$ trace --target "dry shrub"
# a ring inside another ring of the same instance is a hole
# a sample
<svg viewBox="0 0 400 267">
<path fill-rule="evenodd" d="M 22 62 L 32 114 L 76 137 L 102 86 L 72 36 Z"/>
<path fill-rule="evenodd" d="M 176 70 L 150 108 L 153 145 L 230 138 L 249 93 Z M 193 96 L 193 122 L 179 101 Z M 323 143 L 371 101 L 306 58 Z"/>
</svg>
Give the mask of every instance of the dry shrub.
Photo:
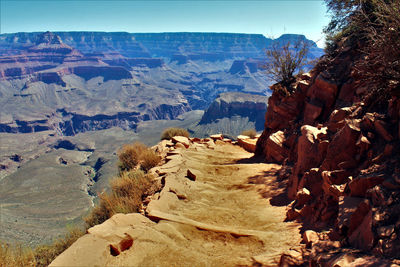
<svg viewBox="0 0 400 267">
<path fill-rule="evenodd" d="M 12 246 L 6 243 L 0 242 L 0 266 L 36 266 L 34 251 L 32 249 L 24 247 L 21 245 Z"/>
<path fill-rule="evenodd" d="M 189 133 L 186 129 L 180 128 L 168 128 L 164 130 L 161 136 L 161 140 L 168 140 L 175 136 L 183 136 L 189 138 L 190 134 Z"/>
<path fill-rule="evenodd" d="M 282 45 L 282 44 L 278 42 L 274 42 L 266 51 L 267 60 L 262 66 L 265 70 L 268 77 L 284 86 L 288 86 L 295 80 L 294 75 L 302 71 L 302 68 L 310 63 L 308 62 L 307 55 L 312 44 L 308 42 L 299 38 L 299 39 L 291 43 L 290 41 Z"/>
<path fill-rule="evenodd" d="M 142 198 L 148 192 L 154 192 L 154 184 L 152 176 L 143 172 L 142 170 L 132 170 L 130 171 L 121 171 L 119 177 L 115 178 L 110 181 L 111 193 L 104 193 L 99 196 L 99 203 L 84 220 L 86 223 L 86 229 L 95 225 L 102 223 L 117 213 L 129 213 L 138 212 L 142 204 Z M 58 239 L 49 245 L 42 245 L 34 249 L 20 245 L 16 246 L 11 246 L 0 241 L 0 266 L 47 266 L 59 255 L 76 241 L 80 237 L 84 235 L 86 231 L 76 227 L 69 230 L 65 236 Z M 119 155 L 121 162 L 126 168 L 135 167 L 140 163 L 146 172 L 151 168 L 159 163 L 160 159 L 154 152 L 141 143 L 125 146 Z"/>
<path fill-rule="evenodd" d="M 63 237 L 59 238 L 49 245 L 43 245 L 39 246 L 35 249 L 26 246 L 20 245 L 11 246 L 11 245 L 1 242 L 0 243 L 0 266 L 47 266 L 60 254 L 75 242 L 79 238 L 85 234 L 85 231 L 78 227 L 74 227 L 69 229 L 67 234 Z"/>
<path fill-rule="evenodd" d="M 240 134 L 246 136 L 247 136 L 251 138 L 255 138 L 257 134 L 256 130 L 254 129 L 247 129 L 249 130 L 245 130 Z"/>
<path fill-rule="evenodd" d="M 136 142 L 138 143 L 131 144 L 127 144 L 122 147 L 123 148 L 119 150 L 118 155 L 120 163 L 119 168 L 122 171 L 128 171 L 135 168 L 139 164 L 140 160 L 140 156 L 147 148 L 144 144 L 140 143 Z"/>
<path fill-rule="evenodd" d="M 160 163 L 161 159 L 162 158 L 153 151 L 154 150 L 148 149 L 142 152 L 140 159 L 141 157 L 141 164 L 140 162 L 141 169 L 147 172 L 152 168 L 156 166 Z"/>
<path fill-rule="evenodd" d="M 140 170 L 134 170 L 136 171 L 122 172 L 119 177 L 110 181 L 112 193 L 104 193 L 99 196 L 99 203 L 85 219 L 86 223 L 89 227 L 102 223 L 117 213 L 129 213 L 138 212 L 141 205 L 143 196 L 151 187 L 153 183 L 152 177 Z"/>
<path fill-rule="evenodd" d="M 59 238 L 50 245 L 44 245 L 40 246 L 35 249 L 35 259 L 36 263 L 35 266 L 48 266 L 55 258 L 72 245 L 75 241 L 86 233 L 86 231 L 78 227 L 74 227 L 69 229 L 68 233 L 63 237 Z"/>
<path fill-rule="evenodd" d="M 157 166 L 161 160 L 161 159 L 155 152 L 143 144 L 138 142 L 137 143 L 124 145 L 118 153 L 119 161 L 120 161 L 119 166 L 120 172 L 129 171 L 135 168 L 139 165 L 146 172 L 153 167 Z"/>
</svg>

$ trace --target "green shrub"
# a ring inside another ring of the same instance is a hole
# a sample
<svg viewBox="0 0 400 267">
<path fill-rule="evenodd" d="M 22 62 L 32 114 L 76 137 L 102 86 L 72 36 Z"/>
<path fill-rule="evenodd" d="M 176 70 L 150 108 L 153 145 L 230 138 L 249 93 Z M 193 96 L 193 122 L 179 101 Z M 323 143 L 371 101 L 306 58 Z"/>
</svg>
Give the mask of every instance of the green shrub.
<svg viewBox="0 0 400 267">
<path fill-rule="evenodd" d="M 189 133 L 186 129 L 180 128 L 168 128 L 164 130 L 161 136 L 161 140 L 168 140 L 175 136 L 183 136 L 189 138 L 190 134 Z"/>
<path fill-rule="evenodd" d="M 245 130 L 240 134 L 246 136 L 247 136 L 251 138 L 255 138 L 257 134 L 256 130 L 254 129 L 247 129 L 249 130 Z"/>
</svg>

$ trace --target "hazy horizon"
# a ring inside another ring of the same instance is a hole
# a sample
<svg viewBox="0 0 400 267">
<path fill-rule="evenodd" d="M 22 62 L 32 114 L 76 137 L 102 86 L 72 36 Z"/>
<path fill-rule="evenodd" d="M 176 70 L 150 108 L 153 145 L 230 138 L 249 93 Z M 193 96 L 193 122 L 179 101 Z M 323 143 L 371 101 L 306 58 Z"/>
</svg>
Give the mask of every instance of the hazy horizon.
<svg viewBox="0 0 400 267">
<path fill-rule="evenodd" d="M 153 0 L 149 1 L 121 0 L 115 1 L 103 0 L 99 1 L 89 0 L 80 1 L 70 0 L 49 1 L 45 0 L 2 0 L 0 6 L 1 10 L 0 33 L 35 32 L 53 31 L 51 32 L 72 31 L 108 32 L 151 33 L 184 32 L 203 32 L 261 34 L 268 38 L 277 38 L 283 34 L 302 34 L 317 43 L 318 47 L 323 47 L 324 43 L 323 27 L 329 22 L 323 1 L 274 1 L 270 0 L 260 1 L 211 1 L 207 0 L 195 1 L 169 1 Z"/>
</svg>

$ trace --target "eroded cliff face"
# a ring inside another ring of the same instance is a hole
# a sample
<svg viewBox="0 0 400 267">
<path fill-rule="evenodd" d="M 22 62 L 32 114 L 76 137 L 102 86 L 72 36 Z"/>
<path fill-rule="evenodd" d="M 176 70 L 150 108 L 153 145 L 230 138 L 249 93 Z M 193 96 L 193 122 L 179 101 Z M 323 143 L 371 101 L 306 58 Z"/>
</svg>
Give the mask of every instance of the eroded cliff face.
<svg viewBox="0 0 400 267">
<path fill-rule="evenodd" d="M 227 92 L 219 95 L 211 104 L 207 109 L 198 124 L 189 130 L 193 132 L 194 136 L 208 136 L 216 133 L 220 133 L 235 138 L 244 130 L 255 129 L 260 132 L 263 128 L 264 122 L 264 116 L 267 106 L 268 96 L 250 94 L 235 92 Z"/>
<path fill-rule="evenodd" d="M 287 220 L 303 220 L 306 229 L 312 229 L 319 233 L 305 232 L 305 239 L 311 247 L 311 261 L 325 264 L 333 258 L 329 252 L 343 252 L 342 248 L 347 246 L 380 256 L 400 258 L 400 182 L 399 137 L 400 98 L 391 95 L 387 107 L 373 108 L 375 99 L 366 97 L 370 90 L 369 85 L 360 80 L 354 67 L 354 62 L 358 55 L 354 51 L 343 48 L 339 54 L 331 60 L 325 59 L 311 73 L 298 76 L 289 95 L 282 94 L 278 84 L 273 86 L 274 92 L 269 99 L 264 132 L 258 141 L 256 154 L 264 156 L 266 161 L 281 163 L 283 167 L 280 175 L 282 179 L 288 179 L 287 194 L 292 201 L 287 212 Z"/>
</svg>

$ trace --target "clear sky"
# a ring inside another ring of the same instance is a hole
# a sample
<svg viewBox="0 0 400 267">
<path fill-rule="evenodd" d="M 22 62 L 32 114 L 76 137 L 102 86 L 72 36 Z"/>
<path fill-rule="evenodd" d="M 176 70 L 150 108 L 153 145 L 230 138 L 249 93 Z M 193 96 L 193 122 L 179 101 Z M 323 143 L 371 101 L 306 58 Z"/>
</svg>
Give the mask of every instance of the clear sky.
<svg viewBox="0 0 400 267">
<path fill-rule="evenodd" d="M 276 38 L 285 33 L 303 34 L 308 38 L 318 42 L 319 47 L 323 45 L 323 38 L 322 29 L 329 23 L 324 2 L 319 0 L 310 0 L 306 1 L 296 0 L 238 0 L 234 1 L 226 0 L 219 1 L 207 0 L 194 1 L 188 0 L 171 1 L 167 0 L 150 0 L 146 1 L 126 0 L 83 0 L 79 1 L 73 0 L 0 0 L 1 13 L 0 28 L 0 33 L 44 31 L 115 31 L 138 32 L 220 32 L 257 33 Z"/>
</svg>

